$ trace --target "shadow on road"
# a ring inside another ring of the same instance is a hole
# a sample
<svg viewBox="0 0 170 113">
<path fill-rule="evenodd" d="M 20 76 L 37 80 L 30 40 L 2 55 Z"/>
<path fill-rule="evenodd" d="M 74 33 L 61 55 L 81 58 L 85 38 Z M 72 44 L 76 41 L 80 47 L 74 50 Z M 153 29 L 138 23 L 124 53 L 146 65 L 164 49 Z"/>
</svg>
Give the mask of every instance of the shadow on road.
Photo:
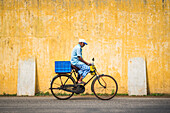
<svg viewBox="0 0 170 113">
<path fill-rule="evenodd" d="M 100 100 L 98 98 L 94 97 L 71 97 L 70 100 Z"/>
</svg>

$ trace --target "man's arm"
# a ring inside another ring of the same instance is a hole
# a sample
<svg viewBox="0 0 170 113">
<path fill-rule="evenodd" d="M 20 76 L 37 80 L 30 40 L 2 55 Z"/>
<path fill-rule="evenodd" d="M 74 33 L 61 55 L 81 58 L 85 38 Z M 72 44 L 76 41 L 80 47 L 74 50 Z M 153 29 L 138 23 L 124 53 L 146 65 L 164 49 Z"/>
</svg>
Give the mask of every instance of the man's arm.
<svg viewBox="0 0 170 113">
<path fill-rule="evenodd" d="M 91 65 L 85 61 L 81 56 L 78 56 L 78 58 L 79 60 L 87 65 Z"/>
</svg>

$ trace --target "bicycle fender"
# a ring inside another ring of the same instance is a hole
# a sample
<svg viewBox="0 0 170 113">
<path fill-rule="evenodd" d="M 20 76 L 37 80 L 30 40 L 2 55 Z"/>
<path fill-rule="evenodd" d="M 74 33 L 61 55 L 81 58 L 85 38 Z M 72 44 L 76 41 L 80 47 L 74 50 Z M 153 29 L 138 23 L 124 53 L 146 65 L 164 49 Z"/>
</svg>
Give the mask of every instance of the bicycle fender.
<svg viewBox="0 0 170 113">
<path fill-rule="evenodd" d="M 51 84 L 53 80 L 59 76 L 60 75 L 57 75 L 53 77 L 50 84 Z"/>
<path fill-rule="evenodd" d="M 55 81 L 53 80 L 60 76 L 62 75 L 57 75 L 53 77 L 51 81 L 52 84 L 52 81 Z M 71 78 L 71 76 L 67 76 L 70 78 Z M 72 78 L 74 79 L 73 76 Z M 75 81 L 74 80 L 74 82 L 75 82 Z"/>
<path fill-rule="evenodd" d="M 96 77 L 92 82 L 91 87 L 91 91 L 94 92 L 94 87 L 93 89 L 94 83 L 96 80 L 97 79 L 101 78 L 99 77 L 105 74 L 102 74 L 97 76 Z"/>
</svg>

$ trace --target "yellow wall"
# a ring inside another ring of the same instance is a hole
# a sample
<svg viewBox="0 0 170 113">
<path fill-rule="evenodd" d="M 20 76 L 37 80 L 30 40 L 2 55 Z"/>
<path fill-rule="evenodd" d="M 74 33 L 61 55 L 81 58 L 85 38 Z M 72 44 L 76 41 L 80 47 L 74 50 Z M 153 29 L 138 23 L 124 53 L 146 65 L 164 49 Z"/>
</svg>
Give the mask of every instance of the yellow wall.
<svg viewBox="0 0 170 113">
<path fill-rule="evenodd" d="M 20 59 L 27 59 L 35 56 L 37 65 L 36 80 L 36 92 L 41 91 L 46 92 L 50 86 L 50 81 L 55 74 L 54 71 L 54 60 L 70 60 L 72 48 L 78 43 L 78 38 L 83 38 L 89 43 L 83 50 L 83 55 L 85 60 L 90 61 L 94 57 L 96 60 L 96 66 L 99 72 L 112 75 L 117 80 L 119 87 L 118 93 L 128 93 L 127 75 L 128 67 L 128 60 L 133 57 L 142 57 L 146 60 L 147 66 L 147 71 L 148 87 L 149 93 L 170 93 L 170 73 L 169 69 L 170 55 L 170 49 L 169 45 L 170 39 L 170 26 L 169 22 L 170 4 L 170 0 L 93 0 L 18 0 L 1 0 L 0 3 L 0 76 L 0 94 L 6 93 L 11 94 L 17 93 L 18 63 Z M 90 84 L 86 88 L 90 94 Z M 91 76 L 89 75 L 84 79 L 87 79 Z"/>
</svg>

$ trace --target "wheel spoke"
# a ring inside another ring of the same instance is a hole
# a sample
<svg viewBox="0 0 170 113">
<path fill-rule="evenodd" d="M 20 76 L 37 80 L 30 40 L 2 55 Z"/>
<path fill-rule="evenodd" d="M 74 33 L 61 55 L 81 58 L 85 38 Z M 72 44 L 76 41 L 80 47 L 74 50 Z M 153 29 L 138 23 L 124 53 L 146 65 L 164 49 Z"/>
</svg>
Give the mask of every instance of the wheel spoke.
<svg viewBox="0 0 170 113">
<path fill-rule="evenodd" d="M 55 85 L 60 86 L 62 85 L 55 83 L 54 82 Z"/>
</svg>

